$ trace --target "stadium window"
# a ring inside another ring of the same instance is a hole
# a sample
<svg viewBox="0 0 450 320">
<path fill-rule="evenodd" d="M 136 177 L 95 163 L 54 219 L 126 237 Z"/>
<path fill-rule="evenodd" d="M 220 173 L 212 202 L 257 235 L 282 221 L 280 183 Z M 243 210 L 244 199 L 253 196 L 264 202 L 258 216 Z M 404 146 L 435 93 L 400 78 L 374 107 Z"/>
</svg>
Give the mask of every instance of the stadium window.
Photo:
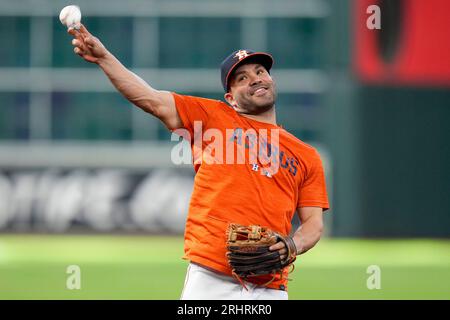
<svg viewBox="0 0 450 320">
<path fill-rule="evenodd" d="M 272 53 L 276 59 L 277 68 L 320 68 L 323 66 L 324 44 L 324 24 L 323 20 L 315 18 L 268 18 L 268 51 Z"/>
<path fill-rule="evenodd" d="M 224 57 L 232 51 L 240 47 L 240 19 L 234 18 L 170 18 L 160 18 L 160 37 L 159 41 L 160 45 L 159 56 L 160 67 L 165 68 L 218 68 Z"/>
<path fill-rule="evenodd" d="M 30 132 L 29 131 L 29 93 L 25 92 L 0 92 L 0 139 L 9 140 L 25 140 L 29 139 Z"/>
<path fill-rule="evenodd" d="M 108 93 L 100 92 L 91 93 L 77 92 L 56 92 L 52 94 L 52 138 L 56 140 L 130 140 L 132 132 L 131 123 L 131 107 L 130 103 L 115 92 Z"/>
<path fill-rule="evenodd" d="M 0 47 L 0 67 L 25 67 L 29 66 L 30 60 L 30 17 L 16 17 L 0 16 L 0 39 L 2 40 L 2 44 Z"/>
</svg>

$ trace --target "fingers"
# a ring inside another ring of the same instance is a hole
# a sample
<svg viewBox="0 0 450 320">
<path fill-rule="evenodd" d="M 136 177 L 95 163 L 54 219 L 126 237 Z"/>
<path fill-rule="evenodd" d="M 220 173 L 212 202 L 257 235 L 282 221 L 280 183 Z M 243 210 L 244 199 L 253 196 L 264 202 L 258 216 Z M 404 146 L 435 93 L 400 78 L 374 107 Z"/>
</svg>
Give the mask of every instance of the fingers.
<svg viewBox="0 0 450 320">
<path fill-rule="evenodd" d="M 91 35 L 90 33 L 83 24 L 80 24 L 78 28 L 71 27 L 68 29 L 68 33 L 78 39 L 83 39 L 87 37 L 92 37 L 92 33 Z"/>
<path fill-rule="evenodd" d="M 270 247 L 269 250 L 274 251 L 278 251 L 280 255 L 280 260 L 285 260 L 283 259 L 287 258 L 287 248 L 286 248 L 284 243 L 280 241 Z"/>
<path fill-rule="evenodd" d="M 79 47 L 75 47 L 74 50 L 75 53 L 82 57 L 84 54 L 80 48 Z"/>
<path fill-rule="evenodd" d="M 74 53 L 85 59 L 87 61 L 93 63 L 97 63 L 99 58 L 94 55 L 95 50 L 101 53 L 99 50 L 103 48 L 102 44 L 100 43 L 98 39 L 91 35 L 81 23 L 79 29 L 71 28 L 68 29 L 68 33 L 72 35 L 74 38 L 72 41 L 73 48 Z"/>
<path fill-rule="evenodd" d="M 90 33 L 83 24 L 80 24 L 80 28 L 79 29 L 81 33 L 85 36 L 93 36 Z"/>
<path fill-rule="evenodd" d="M 76 47 L 80 47 L 80 48 L 84 47 L 84 45 L 82 41 L 82 40 L 77 39 L 73 39 L 72 41 L 72 45 Z"/>
<path fill-rule="evenodd" d="M 73 36 L 76 37 L 77 33 L 77 31 L 73 28 L 68 28 L 67 32 Z"/>
<path fill-rule="evenodd" d="M 79 30 L 78 30 L 73 27 L 69 27 L 71 28 L 68 28 L 67 32 L 76 38 L 81 38 L 81 36 Z"/>
<path fill-rule="evenodd" d="M 73 39 L 72 41 L 72 45 L 76 47 L 78 47 L 83 51 L 87 51 L 89 47 L 90 48 L 93 48 L 95 44 L 95 39 L 94 41 L 93 37 L 89 36 L 84 39 L 80 38 Z"/>
<path fill-rule="evenodd" d="M 74 51 L 77 53 L 79 52 L 83 52 L 87 51 L 86 45 L 84 44 L 82 40 L 78 39 L 74 39 L 72 40 L 72 44 L 75 48 L 74 47 Z M 75 50 L 75 49 L 79 49 L 77 50 Z"/>
<path fill-rule="evenodd" d="M 281 242 L 278 242 L 270 247 L 269 250 L 274 251 L 279 250 L 285 248 L 285 244 L 284 243 L 280 241 Z"/>
<path fill-rule="evenodd" d="M 87 45 L 87 46 L 92 48 L 95 44 L 95 41 L 92 36 L 89 36 L 85 38 L 84 41 Z"/>
<path fill-rule="evenodd" d="M 74 38 L 78 40 L 83 41 L 83 37 L 81 33 L 76 29 L 72 27 L 68 29 L 68 33 L 71 34 Z"/>
</svg>

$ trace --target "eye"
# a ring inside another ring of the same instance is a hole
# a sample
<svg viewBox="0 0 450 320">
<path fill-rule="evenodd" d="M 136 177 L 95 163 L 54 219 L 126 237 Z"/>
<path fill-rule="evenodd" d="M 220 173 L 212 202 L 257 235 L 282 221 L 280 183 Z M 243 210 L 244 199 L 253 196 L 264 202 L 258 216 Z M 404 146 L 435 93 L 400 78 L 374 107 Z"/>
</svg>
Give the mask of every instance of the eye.
<svg viewBox="0 0 450 320">
<path fill-rule="evenodd" d="M 263 69 L 259 69 L 257 72 L 258 76 L 259 75 L 264 73 L 264 70 Z"/>
<path fill-rule="evenodd" d="M 243 80 L 247 79 L 247 76 L 243 75 L 238 77 L 238 82 L 242 81 Z"/>
</svg>

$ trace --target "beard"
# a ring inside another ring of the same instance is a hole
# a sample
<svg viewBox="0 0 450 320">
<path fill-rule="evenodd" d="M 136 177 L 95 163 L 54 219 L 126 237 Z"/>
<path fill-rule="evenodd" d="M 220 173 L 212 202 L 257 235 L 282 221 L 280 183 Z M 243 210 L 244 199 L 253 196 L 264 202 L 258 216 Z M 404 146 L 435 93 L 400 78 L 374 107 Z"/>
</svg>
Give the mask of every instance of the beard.
<svg viewBox="0 0 450 320">
<path fill-rule="evenodd" d="M 241 113 L 257 115 L 266 112 L 274 107 L 277 95 L 276 91 L 274 86 L 269 88 L 265 95 L 261 96 L 249 95 L 245 95 L 240 97 L 236 99 Z"/>
</svg>

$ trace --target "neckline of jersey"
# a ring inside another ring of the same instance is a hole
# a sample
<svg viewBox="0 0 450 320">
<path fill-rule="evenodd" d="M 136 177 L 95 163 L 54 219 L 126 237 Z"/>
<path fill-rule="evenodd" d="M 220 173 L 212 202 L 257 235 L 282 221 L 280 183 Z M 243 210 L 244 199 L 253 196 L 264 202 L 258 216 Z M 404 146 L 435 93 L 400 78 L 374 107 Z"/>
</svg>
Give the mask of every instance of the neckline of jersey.
<svg viewBox="0 0 450 320">
<path fill-rule="evenodd" d="M 240 117 L 248 121 L 254 122 L 260 125 L 261 126 L 267 126 L 274 127 L 280 129 L 284 129 L 282 125 L 276 124 L 272 124 L 270 123 L 257 120 L 256 120 L 252 118 L 247 117 L 235 111 L 238 115 Z"/>
</svg>

